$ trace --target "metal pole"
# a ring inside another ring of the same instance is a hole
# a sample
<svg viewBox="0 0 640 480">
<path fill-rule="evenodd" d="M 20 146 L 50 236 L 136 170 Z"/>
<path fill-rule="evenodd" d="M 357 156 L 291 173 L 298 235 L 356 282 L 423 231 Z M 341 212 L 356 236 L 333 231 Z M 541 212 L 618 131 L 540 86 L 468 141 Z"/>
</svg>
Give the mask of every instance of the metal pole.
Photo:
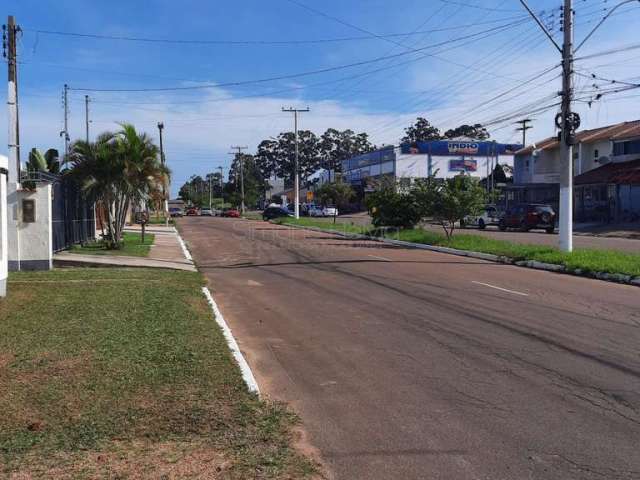
<svg viewBox="0 0 640 480">
<path fill-rule="evenodd" d="M 572 80 L 573 74 L 573 17 L 572 0 L 564 0 L 564 39 L 562 52 L 563 56 L 562 66 L 563 70 L 563 84 L 562 93 L 561 116 L 559 123 L 561 124 L 560 159 L 560 176 L 559 180 L 560 186 L 559 222 L 559 249 L 570 253 L 573 249 L 573 232 L 573 145 L 575 123 L 570 119 L 571 113 L 573 90 Z"/>
<path fill-rule="evenodd" d="M 163 182 L 163 194 L 165 217 L 165 226 L 168 227 L 169 223 L 168 192 L 168 188 L 167 182 Z M 163 146 L 163 132 L 164 126 L 163 122 L 158 122 L 157 126 L 159 131 L 160 154 L 160 158 L 162 166 L 165 167 L 165 158 Z"/>
<path fill-rule="evenodd" d="M 223 168 L 224 167 L 220 166 L 218 168 L 220 171 L 220 181 L 221 195 L 222 203 L 221 208 L 225 207 L 224 206 L 224 187 L 223 172 Z"/>
<path fill-rule="evenodd" d="M 85 119 L 86 139 L 87 144 L 89 141 L 89 96 L 85 94 Z"/>
<path fill-rule="evenodd" d="M 64 95 L 63 99 L 64 103 L 64 130 L 65 158 L 65 163 L 68 159 L 69 149 L 69 141 L 70 137 L 68 133 L 68 118 L 69 114 L 68 99 L 68 85 L 64 83 L 64 91 L 63 95 Z"/>
<path fill-rule="evenodd" d="M 212 176 L 213 175 L 209 174 L 209 208 L 211 211 L 212 207 Z"/>
</svg>

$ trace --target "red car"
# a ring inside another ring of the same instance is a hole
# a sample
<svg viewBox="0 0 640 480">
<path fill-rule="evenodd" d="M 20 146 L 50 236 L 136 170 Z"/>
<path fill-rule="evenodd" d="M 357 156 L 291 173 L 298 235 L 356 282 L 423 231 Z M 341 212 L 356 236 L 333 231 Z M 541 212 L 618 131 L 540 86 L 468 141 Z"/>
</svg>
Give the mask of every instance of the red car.
<svg viewBox="0 0 640 480">
<path fill-rule="evenodd" d="M 224 211 L 223 212 L 222 216 L 224 217 L 235 218 L 239 218 L 240 216 L 240 212 L 236 209 L 228 209 Z"/>
<path fill-rule="evenodd" d="M 186 212 L 186 216 L 196 216 L 198 215 L 198 211 L 197 208 L 193 207 L 189 208 L 188 208 Z"/>
<path fill-rule="evenodd" d="M 504 231 L 508 228 L 515 228 L 525 232 L 534 229 L 543 229 L 550 234 L 554 232 L 556 215 L 553 209 L 550 205 L 542 204 L 520 204 L 512 207 L 507 210 L 499 223 L 499 230 Z"/>
</svg>

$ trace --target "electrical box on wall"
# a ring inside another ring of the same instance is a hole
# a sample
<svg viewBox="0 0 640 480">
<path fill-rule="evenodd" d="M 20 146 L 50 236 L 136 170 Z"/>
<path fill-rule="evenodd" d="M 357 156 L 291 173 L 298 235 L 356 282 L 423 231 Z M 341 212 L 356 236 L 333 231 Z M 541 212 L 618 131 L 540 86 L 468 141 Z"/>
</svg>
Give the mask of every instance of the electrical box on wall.
<svg viewBox="0 0 640 480">
<path fill-rule="evenodd" d="M 36 219 L 36 201 L 33 199 L 22 199 L 22 223 L 35 223 Z"/>
</svg>

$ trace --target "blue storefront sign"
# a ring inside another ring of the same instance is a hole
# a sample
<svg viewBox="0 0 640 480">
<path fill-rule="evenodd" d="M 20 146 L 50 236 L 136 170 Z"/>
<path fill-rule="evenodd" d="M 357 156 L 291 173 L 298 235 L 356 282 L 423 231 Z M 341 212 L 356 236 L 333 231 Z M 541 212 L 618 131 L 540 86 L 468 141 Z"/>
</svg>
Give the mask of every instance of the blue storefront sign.
<svg viewBox="0 0 640 480">
<path fill-rule="evenodd" d="M 404 154 L 430 154 L 434 156 L 455 155 L 480 156 L 503 155 L 512 155 L 523 146 L 516 144 L 503 144 L 495 142 L 483 141 L 451 141 L 442 141 L 420 142 L 412 144 L 406 143 L 401 145 L 401 152 Z"/>
</svg>

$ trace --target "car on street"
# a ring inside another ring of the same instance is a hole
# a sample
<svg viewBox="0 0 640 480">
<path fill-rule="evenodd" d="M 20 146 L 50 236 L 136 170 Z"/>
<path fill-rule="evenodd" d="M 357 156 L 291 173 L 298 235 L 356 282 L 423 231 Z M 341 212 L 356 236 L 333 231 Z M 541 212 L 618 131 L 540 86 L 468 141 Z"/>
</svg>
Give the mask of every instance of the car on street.
<svg viewBox="0 0 640 480">
<path fill-rule="evenodd" d="M 525 232 L 534 229 L 543 229 L 548 233 L 553 233 L 555 228 L 556 214 L 552 207 L 546 204 L 518 204 L 509 208 L 499 222 L 499 230 L 505 231 L 509 228 L 515 228 Z"/>
<path fill-rule="evenodd" d="M 309 216 L 314 217 L 330 217 L 338 215 L 338 209 L 334 206 L 322 206 L 314 205 L 309 207 Z"/>
<path fill-rule="evenodd" d="M 485 229 L 486 227 L 491 225 L 498 226 L 503 215 L 503 212 L 498 209 L 495 205 L 490 204 L 485 206 L 479 215 L 475 216 L 469 216 L 465 217 L 462 227 L 471 226 L 476 226 L 480 229 Z"/>
<path fill-rule="evenodd" d="M 267 221 L 272 219 L 286 217 L 292 217 L 293 215 L 289 210 L 282 207 L 271 206 L 266 208 L 263 212 L 262 216 L 263 220 Z"/>
<path fill-rule="evenodd" d="M 208 208 L 202 208 L 200 214 L 202 216 L 214 216 L 212 209 Z"/>
<path fill-rule="evenodd" d="M 198 216 L 199 214 L 198 209 L 194 207 L 189 207 L 186 212 L 186 216 Z"/>
<path fill-rule="evenodd" d="M 233 218 L 239 218 L 240 216 L 240 211 L 234 208 L 230 208 L 228 209 L 224 209 L 222 213 L 222 217 Z"/>
<path fill-rule="evenodd" d="M 181 208 L 177 207 L 171 207 L 169 210 L 170 217 L 182 217 L 183 215 L 183 211 Z"/>
</svg>

